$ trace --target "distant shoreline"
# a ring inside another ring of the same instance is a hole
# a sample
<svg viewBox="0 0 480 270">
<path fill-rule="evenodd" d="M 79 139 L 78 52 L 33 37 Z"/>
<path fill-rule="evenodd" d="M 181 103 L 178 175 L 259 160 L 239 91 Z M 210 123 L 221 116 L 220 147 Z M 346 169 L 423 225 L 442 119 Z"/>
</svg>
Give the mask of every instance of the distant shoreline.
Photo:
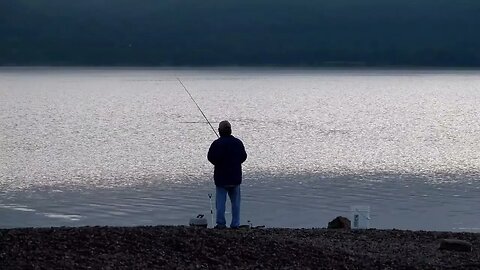
<svg viewBox="0 0 480 270">
<path fill-rule="evenodd" d="M 202 70 L 215 70 L 222 69 L 233 70 L 256 69 L 273 70 L 277 69 L 282 70 L 359 70 L 458 70 L 475 71 L 480 70 L 480 66 L 421 66 L 387 65 L 322 65 L 318 66 L 302 65 L 180 65 L 176 66 L 174 65 L 168 66 L 170 65 L 50 65 L 46 64 L 44 65 L 0 65 L 0 69 L 38 69 L 49 68 L 53 69 L 57 68 L 80 69 L 117 69 L 121 70 L 126 69 L 133 69 L 144 70 L 142 69 L 155 70 L 187 70 L 191 69 Z"/>
<path fill-rule="evenodd" d="M 102 72 L 165 72 L 169 72 L 171 76 L 177 76 L 184 72 L 196 72 L 208 74 L 217 72 L 234 75 L 251 72 L 256 75 L 269 75 L 271 76 L 289 74 L 296 74 L 303 75 L 328 73 L 333 72 L 349 74 L 375 73 L 376 72 L 394 75 L 404 72 L 408 75 L 425 74 L 436 74 L 458 72 L 463 72 L 467 74 L 477 75 L 480 71 L 480 67 L 429 67 L 387 66 L 327 66 L 312 67 L 310 66 L 0 66 L 0 73 L 19 72 L 74 72 L 79 71 Z"/>
</svg>

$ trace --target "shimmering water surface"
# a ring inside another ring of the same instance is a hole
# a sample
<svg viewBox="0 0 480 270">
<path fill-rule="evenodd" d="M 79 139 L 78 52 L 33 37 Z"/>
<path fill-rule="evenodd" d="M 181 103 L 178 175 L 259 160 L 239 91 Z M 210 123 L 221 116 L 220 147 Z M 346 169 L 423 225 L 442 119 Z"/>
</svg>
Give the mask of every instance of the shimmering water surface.
<svg viewBox="0 0 480 270">
<path fill-rule="evenodd" d="M 244 224 L 249 220 L 255 225 L 294 227 L 325 227 L 328 221 L 339 215 L 349 216 L 352 205 L 368 205 L 371 209 L 371 227 L 411 229 L 480 231 L 480 71 L 384 70 L 184 69 L 6 69 L 0 71 L 0 227 L 49 226 L 186 224 L 189 218 L 199 213 L 209 214 L 210 204 L 207 194 L 213 192 L 212 167 L 206 159 L 206 153 L 215 135 L 176 78 L 180 77 L 214 126 L 226 118 L 232 123 L 234 135 L 243 140 L 250 157 L 244 165 L 242 217 Z"/>
</svg>

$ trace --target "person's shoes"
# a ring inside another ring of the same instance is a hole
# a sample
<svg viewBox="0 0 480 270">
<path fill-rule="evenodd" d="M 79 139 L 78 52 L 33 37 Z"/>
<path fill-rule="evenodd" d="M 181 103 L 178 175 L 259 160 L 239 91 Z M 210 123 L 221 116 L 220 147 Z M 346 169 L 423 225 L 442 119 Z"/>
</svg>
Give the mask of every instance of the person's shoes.
<svg viewBox="0 0 480 270">
<path fill-rule="evenodd" d="M 227 228 L 226 225 L 221 224 L 218 224 L 213 228 L 218 229 L 226 229 Z"/>
<path fill-rule="evenodd" d="M 237 230 L 239 229 L 239 226 L 231 226 L 230 229 Z"/>
</svg>

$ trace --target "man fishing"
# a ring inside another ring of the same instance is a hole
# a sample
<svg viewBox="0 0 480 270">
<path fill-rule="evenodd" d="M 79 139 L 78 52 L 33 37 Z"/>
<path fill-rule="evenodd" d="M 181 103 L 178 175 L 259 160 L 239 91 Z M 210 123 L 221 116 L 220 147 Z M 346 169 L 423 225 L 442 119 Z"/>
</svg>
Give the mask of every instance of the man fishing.
<svg viewBox="0 0 480 270">
<path fill-rule="evenodd" d="M 247 156 L 244 146 L 241 140 L 230 134 L 232 133 L 231 124 L 227 121 L 221 121 L 218 128 L 220 137 L 212 143 L 209 149 L 207 157 L 210 162 L 214 165 L 214 180 L 216 187 L 216 224 L 215 228 L 226 228 L 225 208 L 227 193 L 230 199 L 232 210 L 232 218 L 230 228 L 237 229 L 240 225 L 240 208 L 241 196 L 240 185 L 242 182 L 242 171 L 241 164 L 246 160 Z"/>
</svg>

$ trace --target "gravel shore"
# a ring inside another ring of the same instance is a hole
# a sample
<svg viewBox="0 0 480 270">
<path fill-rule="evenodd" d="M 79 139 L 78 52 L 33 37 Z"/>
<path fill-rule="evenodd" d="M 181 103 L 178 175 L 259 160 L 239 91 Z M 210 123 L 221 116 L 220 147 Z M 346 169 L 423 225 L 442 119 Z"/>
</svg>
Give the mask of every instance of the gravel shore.
<svg viewBox="0 0 480 270">
<path fill-rule="evenodd" d="M 319 229 L 230 229 L 219 230 L 176 226 L 156 226 L 152 227 L 81 227 L 6 229 L 0 230 L 0 269 L 480 269 L 480 233 L 464 233 L 388 230 L 360 230 L 356 231 Z M 474 249 L 469 252 L 439 250 L 440 240 L 446 238 L 453 238 L 469 241 Z"/>
</svg>

